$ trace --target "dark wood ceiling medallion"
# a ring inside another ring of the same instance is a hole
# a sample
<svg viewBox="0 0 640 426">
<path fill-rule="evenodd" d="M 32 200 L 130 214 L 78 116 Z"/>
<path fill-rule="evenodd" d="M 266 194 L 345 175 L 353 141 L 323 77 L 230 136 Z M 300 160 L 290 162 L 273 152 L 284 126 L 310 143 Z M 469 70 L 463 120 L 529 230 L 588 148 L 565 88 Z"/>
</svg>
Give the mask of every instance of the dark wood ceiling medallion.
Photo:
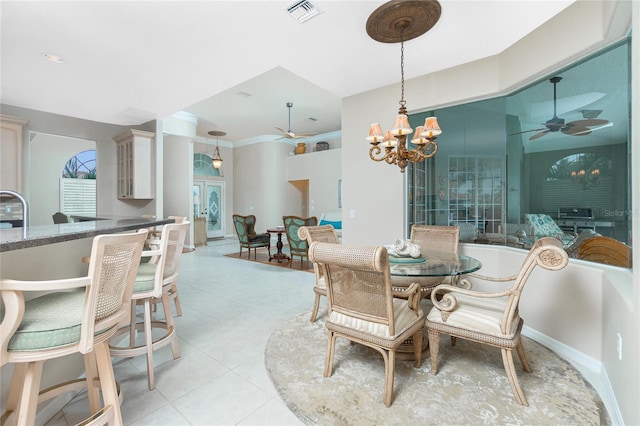
<svg viewBox="0 0 640 426">
<path fill-rule="evenodd" d="M 438 21 L 441 15 L 441 8 L 440 3 L 436 0 L 392 0 L 377 8 L 369 17 L 366 24 L 366 31 L 371 38 L 377 41 L 387 43 L 398 43 L 402 41 L 407 41 L 417 37 L 429 31 Z"/>
</svg>

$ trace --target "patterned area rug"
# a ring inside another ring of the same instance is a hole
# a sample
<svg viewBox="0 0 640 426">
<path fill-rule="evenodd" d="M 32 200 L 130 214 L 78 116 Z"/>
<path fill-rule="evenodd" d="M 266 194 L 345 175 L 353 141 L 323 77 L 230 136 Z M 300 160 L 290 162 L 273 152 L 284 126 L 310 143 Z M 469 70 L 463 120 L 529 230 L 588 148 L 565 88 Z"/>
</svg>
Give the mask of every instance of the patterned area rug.
<svg viewBox="0 0 640 426">
<path fill-rule="evenodd" d="M 442 336 L 438 374 L 434 377 L 430 372 L 430 358 L 424 360 L 420 369 L 413 368 L 413 361 L 396 361 L 393 405 L 387 409 L 382 401 L 384 378 L 384 364 L 381 355 L 372 349 L 359 345 L 351 345 L 344 339 L 337 339 L 333 375 L 328 378 L 322 377 L 327 343 L 327 334 L 324 324 L 325 310 L 316 323 L 309 323 L 310 312 L 299 314 L 271 335 L 265 350 L 265 363 L 268 374 L 282 398 L 297 417 L 309 425 L 407 425 L 411 424 L 446 425 L 516 424 L 533 425 L 610 425 L 610 419 L 596 391 L 570 364 L 545 347 L 530 339 L 523 338 L 524 347 L 533 371 L 526 374 L 522 369 L 516 354 L 515 361 L 520 383 L 529 402 L 528 408 L 516 403 L 504 369 L 499 349 L 458 339 L 455 347 L 451 347 L 449 337 Z"/>
<path fill-rule="evenodd" d="M 253 261 L 264 264 L 274 266 L 283 267 L 300 271 L 313 272 L 313 265 L 305 259 L 301 261 L 300 257 L 296 257 L 292 264 L 290 260 L 282 260 L 279 262 L 275 259 L 269 262 L 269 254 L 266 249 L 260 248 L 255 255 L 252 248 L 251 255 L 249 259 L 247 259 L 247 250 L 243 249 L 241 258 L 238 255 L 238 251 L 223 255 L 232 258 L 237 258 L 245 260 Z M 289 255 L 288 246 L 284 246 L 282 250 L 285 254 Z M 272 255 L 276 252 L 276 248 L 272 248 Z"/>
</svg>

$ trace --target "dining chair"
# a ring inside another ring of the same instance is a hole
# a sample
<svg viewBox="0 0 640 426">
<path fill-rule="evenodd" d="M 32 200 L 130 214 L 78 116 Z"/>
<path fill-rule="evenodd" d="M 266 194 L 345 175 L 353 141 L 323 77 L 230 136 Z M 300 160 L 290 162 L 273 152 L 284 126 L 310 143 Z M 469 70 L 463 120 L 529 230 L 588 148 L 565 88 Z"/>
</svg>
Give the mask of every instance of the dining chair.
<svg viewBox="0 0 640 426">
<path fill-rule="evenodd" d="M 255 230 L 256 219 L 255 215 L 249 215 L 245 216 L 234 213 L 233 217 L 234 227 L 239 240 L 240 250 L 238 257 L 241 257 L 243 247 L 248 249 L 248 258 L 250 258 L 250 254 L 252 247 L 254 250 L 254 259 L 257 259 L 257 248 L 266 247 L 270 258 L 270 233 L 256 233 Z"/>
<path fill-rule="evenodd" d="M 449 254 L 454 255 L 458 255 L 459 237 L 460 229 L 457 225 L 451 226 L 419 225 L 415 224 L 411 226 L 410 241 L 420 246 L 421 253 L 427 257 L 429 252 L 433 253 L 436 252 L 440 255 L 444 255 Z M 420 285 L 423 298 L 428 298 L 432 290 L 435 286 L 444 282 L 452 283 L 460 278 L 458 277 L 415 277 L 393 276 L 392 280 L 396 289 L 400 289 L 408 287 L 412 283 L 417 281 Z"/>
<path fill-rule="evenodd" d="M 85 388 L 88 393 L 90 417 L 85 424 L 123 424 L 117 384 L 115 380 L 108 342 L 121 326 L 129 321 L 129 304 L 147 230 L 135 233 L 96 236 L 93 240 L 87 275 L 83 277 L 40 281 L 0 280 L 0 287 L 4 310 L 0 330 L 0 365 L 14 364 L 13 376 L 2 420 L 3 424 L 31 425 L 35 423 L 38 404 L 65 393 Z M 73 354 L 83 354 L 87 378 L 54 385 L 40 392 L 41 377 L 45 361 Z M 29 293 L 37 296 L 26 300 Z M 100 405 L 100 392 L 105 405 Z"/>
<path fill-rule="evenodd" d="M 57 212 L 52 215 L 53 223 L 56 224 L 68 223 L 70 221 L 68 215 L 64 213 L 60 212 Z"/>
<path fill-rule="evenodd" d="M 308 245 L 306 240 L 299 237 L 298 235 L 298 231 L 301 226 L 316 226 L 318 223 L 317 217 L 283 216 L 283 221 L 288 242 L 291 260 L 290 267 L 292 267 L 294 262 L 294 256 L 300 257 L 301 267 L 303 259 L 308 260 L 307 251 L 308 253 Z"/>
<path fill-rule="evenodd" d="M 471 280 L 465 279 L 461 286 L 442 284 L 434 288 L 431 293 L 431 300 L 434 306 L 427 315 L 426 324 L 428 334 L 432 374 L 437 375 L 440 338 L 440 334 L 451 335 L 452 346 L 460 338 L 500 348 L 504 367 L 516 401 L 522 405 L 529 405 L 520 386 L 513 361 L 513 350 L 516 350 L 523 368 L 527 372 L 532 372 L 521 341 L 521 332 L 524 322 L 519 313 L 519 303 L 524 286 L 534 269 L 538 266 L 551 271 L 556 271 L 566 267 L 569 258 L 560 241 L 551 237 L 543 237 L 534 243 L 517 273 L 507 277 L 489 277 L 473 273 L 467 276 L 485 282 L 495 282 L 500 289 L 506 283 L 511 283 L 510 287 L 496 292 L 473 291 Z"/>
<path fill-rule="evenodd" d="M 331 225 L 321 225 L 317 226 L 301 226 L 298 231 L 298 237 L 306 241 L 309 246 L 316 241 L 337 244 L 339 243 L 339 238 L 333 226 Z M 317 317 L 321 295 L 326 297 L 327 293 L 326 284 L 322 269 L 318 264 L 314 263 L 315 284 L 313 290 L 315 294 L 314 307 L 310 319 L 311 322 L 315 322 Z"/>
<path fill-rule="evenodd" d="M 395 298 L 390 276 L 388 254 L 385 246 L 369 247 L 353 246 L 321 242 L 313 242 L 309 249 L 309 259 L 322 268 L 326 283 L 329 312 L 329 316 L 325 323 L 329 332 L 327 353 L 325 361 L 324 376 L 329 378 L 333 372 L 333 361 L 337 337 L 342 337 L 352 342 L 367 346 L 379 352 L 383 357 L 385 368 L 383 402 L 388 407 L 392 405 L 396 352 L 397 348 L 409 337 L 413 337 L 415 367 L 420 367 L 424 322 L 424 314 L 419 305 L 421 298 L 419 284 L 414 283 L 405 290 L 402 298 Z"/>
<path fill-rule="evenodd" d="M 151 245 L 158 248 L 143 251 L 141 255 L 152 258 L 149 262 L 141 263 L 138 269 L 131 299 L 131 319 L 128 326 L 122 328 L 111 340 L 110 348 L 113 357 L 133 357 L 146 354 L 147 362 L 148 388 L 152 391 L 155 387 L 155 376 L 153 356 L 154 351 L 171 344 L 173 359 L 180 358 L 179 344 L 170 304 L 169 295 L 171 284 L 177 281 L 182 253 L 186 235 L 189 230 L 191 222 L 185 221 L 179 224 L 175 223 L 167 224 L 162 227 L 160 241 L 153 241 Z M 164 320 L 152 318 L 152 308 L 158 300 L 162 303 L 164 314 Z M 137 307 L 140 303 L 143 307 L 142 322 L 137 323 Z M 141 343 L 136 337 L 138 330 L 143 332 L 144 339 Z M 152 331 L 162 329 L 159 336 Z"/>
</svg>

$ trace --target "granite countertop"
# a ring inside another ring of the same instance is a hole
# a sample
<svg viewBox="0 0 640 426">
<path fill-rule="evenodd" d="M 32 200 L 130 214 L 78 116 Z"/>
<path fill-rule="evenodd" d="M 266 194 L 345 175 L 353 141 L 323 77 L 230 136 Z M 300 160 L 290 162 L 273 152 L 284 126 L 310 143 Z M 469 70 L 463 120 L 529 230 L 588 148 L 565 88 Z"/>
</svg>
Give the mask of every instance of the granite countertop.
<svg viewBox="0 0 640 426">
<path fill-rule="evenodd" d="M 153 219 L 137 217 L 123 217 L 105 216 L 91 220 L 87 218 L 77 222 L 52 225 L 30 226 L 26 228 L 8 228 L 0 229 L 0 252 L 4 252 L 85 238 L 92 238 L 98 235 L 131 231 L 143 228 L 152 227 L 174 222 L 174 219 Z"/>
</svg>

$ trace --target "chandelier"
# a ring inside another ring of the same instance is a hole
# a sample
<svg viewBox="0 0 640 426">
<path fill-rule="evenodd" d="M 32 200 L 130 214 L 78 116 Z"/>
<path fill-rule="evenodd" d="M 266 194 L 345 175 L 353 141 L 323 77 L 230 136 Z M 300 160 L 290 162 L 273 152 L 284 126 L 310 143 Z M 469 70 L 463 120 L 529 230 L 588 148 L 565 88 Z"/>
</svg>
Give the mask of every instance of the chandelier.
<svg viewBox="0 0 640 426">
<path fill-rule="evenodd" d="M 223 161 L 220 154 L 218 144 L 218 137 L 221 136 L 225 136 L 227 132 L 219 131 L 209 131 L 208 134 L 216 137 L 216 146 L 212 160 L 213 167 L 216 169 L 220 169 L 221 166 Z"/>
<path fill-rule="evenodd" d="M 413 131 L 409 124 L 404 96 L 404 42 L 420 36 L 432 28 L 440 18 L 441 8 L 437 0 L 392 0 L 382 5 L 371 14 L 367 21 L 366 28 L 368 35 L 376 41 L 388 43 L 401 43 L 400 67 L 401 71 L 401 98 L 399 102 L 400 107 L 393 128 L 383 133 L 379 123 L 372 123 L 367 140 L 372 146 L 370 150 L 370 158 L 375 161 L 382 161 L 399 166 L 403 174 L 409 162 L 416 163 L 432 157 L 436 154 L 438 146 L 435 140 L 442 132 L 435 117 L 427 117 L 423 126 L 419 126 L 410 142 L 418 147 L 414 149 L 407 149 L 407 138 Z"/>
</svg>

